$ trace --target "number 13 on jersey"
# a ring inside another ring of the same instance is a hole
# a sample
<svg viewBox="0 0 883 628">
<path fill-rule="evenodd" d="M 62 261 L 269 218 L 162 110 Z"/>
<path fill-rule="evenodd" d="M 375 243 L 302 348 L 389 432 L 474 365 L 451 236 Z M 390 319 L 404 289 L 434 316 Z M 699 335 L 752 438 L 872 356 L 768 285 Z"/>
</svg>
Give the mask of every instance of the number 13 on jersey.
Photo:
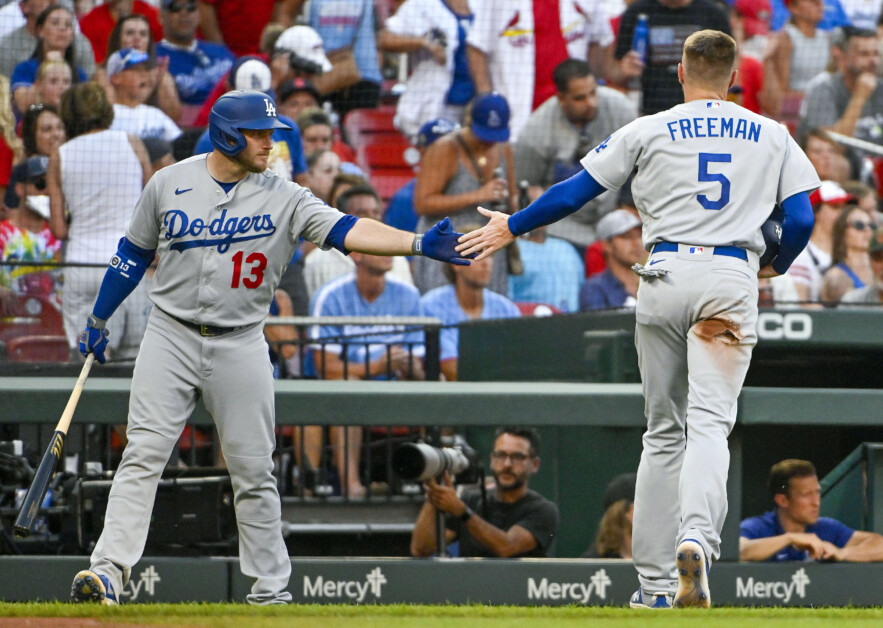
<svg viewBox="0 0 883 628">
<path fill-rule="evenodd" d="M 242 280 L 243 286 L 248 289 L 253 289 L 259 287 L 262 283 L 265 270 L 267 266 L 267 259 L 265 255 L 259 252 L 252 252 L 246 258 L 243 251 L 239 251 L 232 256 L 233 268 L 233 272 L 231 288 L 237 288 L 239 287 L 243 269 L 243 259 L 247 266 L 246 271 L 247 275 Z"/>
<path fill-rule="evenodd" d="M 698 182 L 715 182 L 720 184 L 720 195 L 717 200 L 713 200 L 704 194 L 697 195 L 697 200 L 704 209 L 709 210 L 720 210 L 728 204 L 730 199 L 730 182 L 724 174 L 709 172 L 709 165 L 720 163 L 730 163 L 732 160 L 731 154 L 698 153 Z"/>
</svg>

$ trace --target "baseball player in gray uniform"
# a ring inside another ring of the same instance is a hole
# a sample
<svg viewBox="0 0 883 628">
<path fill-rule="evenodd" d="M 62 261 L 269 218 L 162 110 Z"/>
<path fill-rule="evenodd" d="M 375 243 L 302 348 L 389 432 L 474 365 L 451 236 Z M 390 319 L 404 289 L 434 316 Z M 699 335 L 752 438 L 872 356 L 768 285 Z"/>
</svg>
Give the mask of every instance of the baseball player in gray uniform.
<svg viewBox="0 0 883 628">
<path fill-rule="evenodd" d="M 602 191 L 618 189 L 634 170 L 633 194 L 643 220 L 643 242 L 650 255 L 646 265 L 633 267 L 641 277 L 636 306 L 636 340 L 648 424 L 637 480 L 634 520 L 633 554 L 641 585 L 630 602 L 636 608 L 709 607 L 708 568 L 719 555 L 720 535 L 727 509 L 726 486 L 729 459 L 727 437 L 735 422 L 737 400 L 756 340 L 758 279 L 784 273 L 808 240 L 814 222 L 807 193 L 820 185 L 814 169 L 784 127 L 725 100 L 734 79 L 735 41 L 719 31 L 703 30 L 687 38 L 678 71 L 686 103 L 627 124 L 588 153 L 581 163 L 586 170 L 549 189 L 538 201 L 512 216 L 481 210 L 491 219 L 485 227 L 461 237 L 460 254 L 480 253 L 479 260 L 512 241 L 517 236 L 569 214 Z M 766 249 L 760 228 L 778 202 L 784 213 L 781 247 L 771 264 L 759 269 L 759 256 Z"/>
<path fill-rule="evenodd" d="M 286 603 L 292 598 L 286 590 L 291 566 L 281 531 L 281 509 L 271 457 L 274 447 L 274 388 L 268 350 L 262 330 L 276 286 L 301 237 L 322 247 L 381 255 L 424 255 L 457 264 L 470 263 L 453 250 L 458 236 L 445 219 L 421 236 L 396 230 L 376 221 L 346 215 L 316 199 L 310 191 L 267 170 L 273 129 L 288 128 L 277 119 L 274 99 L 259 91 L 232 91 L 218 99 L 209 117 L 213 153 L 194 157 L 157 172 L 144 189 L 126 233 L 110 263 L 78 348 L 85 356 L 92 351 L 102 364 L 107 340 L 106 321 L 137 284 L 157 252 L 159 261 L 150 295 L 154 305 L 136 362 L 131 387 L 126 447 L 110 491 L 104 529 L 92 555 L 90 568 L 75 575 L 71 595 L 74 600 L 114 604 L 144 548 L 158 479 L 200 395 L 215 422 L 233 486 L 242 573 L 254 580 L 248 602 L 258 604 Z"/>
</svg>

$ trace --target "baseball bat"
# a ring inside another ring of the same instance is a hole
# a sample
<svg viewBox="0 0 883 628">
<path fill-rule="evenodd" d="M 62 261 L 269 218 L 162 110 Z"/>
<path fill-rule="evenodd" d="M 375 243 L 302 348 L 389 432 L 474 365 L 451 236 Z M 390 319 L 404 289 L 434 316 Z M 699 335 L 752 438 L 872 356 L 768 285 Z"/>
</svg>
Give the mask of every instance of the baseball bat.
<svg viewBox="0 0 883 628">
<path fill-rule="evenodd" d="M 34 476 L 14 525 L 14 533 L 16 537 L 25 538 L 29 536 L 50 483 L 51 478 L 56 468 L 62 452 L 65 437 L 70 425 L 73 415 L 86 380 L 94 360 L 94 354 L 90 353 L 87 357 L 67 404 L 57 425 L 49 445 Z"/>
</svg>

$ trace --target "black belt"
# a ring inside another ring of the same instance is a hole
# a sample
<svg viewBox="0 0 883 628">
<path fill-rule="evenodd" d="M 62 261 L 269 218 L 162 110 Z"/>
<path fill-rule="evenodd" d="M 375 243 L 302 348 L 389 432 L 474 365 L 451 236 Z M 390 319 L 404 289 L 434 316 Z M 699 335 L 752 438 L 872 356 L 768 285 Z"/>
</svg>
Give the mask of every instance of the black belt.
<svg viewBox="0 0 883 628">
<path fill-rule="evenodd" d="M 195 330 L 203 337 L 210 337 L 219 336 L 243 329 L 250 325 L 246 325 L 231 327 L 224 327 L 204 324 L 200 324 L 182 319 L 171 314 L 160 308 L 159 309 L 165 314 L 182 325 Z"/>
</svg>

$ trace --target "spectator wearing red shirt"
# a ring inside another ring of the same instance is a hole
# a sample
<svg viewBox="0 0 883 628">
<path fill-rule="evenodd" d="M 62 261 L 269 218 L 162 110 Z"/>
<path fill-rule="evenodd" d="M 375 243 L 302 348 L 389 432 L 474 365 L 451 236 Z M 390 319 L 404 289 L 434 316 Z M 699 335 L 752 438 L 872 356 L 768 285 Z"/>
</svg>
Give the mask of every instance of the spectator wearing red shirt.
<svg viewBox="0 0 883 628">
<path fill-rule="evenodd" d="M 223 43 L 237 56 L 259 54 L 261 37 L 264 27 L 271 21 L 279 22 L 286 26 L 291 25 L 296 14 L 302 3 L 296 0 L 279 0 L 277 5 L 277 0 L 199 0 L 200 30 L 204 41 Z"/>
<path fill-rule="evenodd" d="M 108 0 L 103 4 L 97 6 L 80 19 L 80 28 L 83 34 L 91 41 L 96 63 L 103 63 L 106 57 L 109 37 L 117 21 L 121 18 L 133 13 L 145 16 L 149 23 L 153 41 L 161 41 L 163 37 L 163 30 L 159 20 L 159 11 L 142 0 Z"/>
</svg>

